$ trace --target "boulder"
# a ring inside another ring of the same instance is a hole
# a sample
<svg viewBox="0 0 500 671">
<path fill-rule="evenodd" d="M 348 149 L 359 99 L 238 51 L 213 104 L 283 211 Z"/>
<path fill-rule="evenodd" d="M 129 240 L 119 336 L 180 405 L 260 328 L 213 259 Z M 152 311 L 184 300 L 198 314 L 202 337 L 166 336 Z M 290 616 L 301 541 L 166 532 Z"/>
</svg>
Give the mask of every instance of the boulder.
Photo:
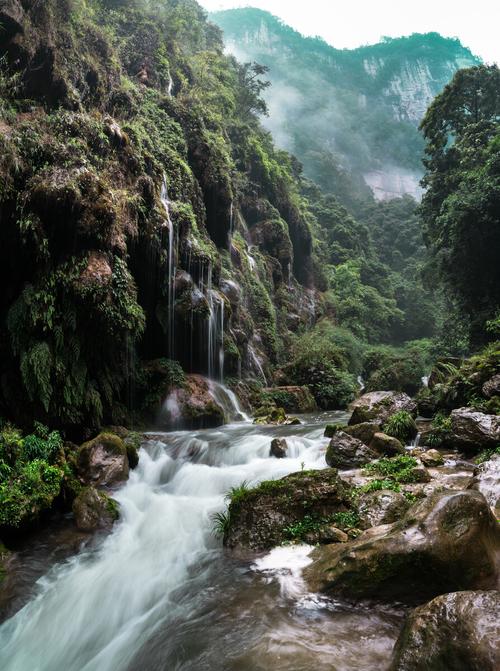
<svg viewBox="0 0 500 671">
<path fill-rule="evenodd" d="M 380 490 L 366 493 L 361 495 L 358 500 L 357 505 L 358 514 L 360 519 L 360 528 L 365 529 L 385 524 L 389 524 L 397 521 L 404 515 L 410 506 L 410 503 L 402 493 L 391 490 Z"/>
<path fill-rule="evenodd" d="M 500 395 L 500 373 L 495 375 L 482 385 L 482 391 L 483 395 L 487 398 L 490 398 L 496 395 Z"/>
<path fill-rule="evenodd" d="M 304 533 L 311 532 L 311 525 L 304 522 L 314 522 L 314 531 L 319 533 L 322 527 L 332 527 L 332 514 L 352 510 L 351 488 L 339 478 L 338 473 L 334 468 L 316 471 L 304 471 L 295 473 L 278 480 L 264 482 L 233 497 L 228 508 L 228 527 L 224 536 L 224 545 L 229 548 L 248 549 L 258 551 L 265 551 L 286 541 L 297 539 L 303 540 L 300 531 L 303 524 Z M 294 525 L 297 530 L 295 536 L 291 532 Z M 331 529 L 324 532 L 332 538 Z"/>
<path fill-rule="evenodd" d="M 361 441 L 367 445 L 369 445 L 375 434 L 382 430 L 380 424 L 369 422 L 364 422 L 346 427 L 342 430 L 346 433 Z"/>
<path fill-rule="evenodd" d="M 438 450 L 434 449 L 430 449 L 420 454 L 419 458 L 425 467 L 435 467 L 440 466 L 444 464 L 444 459 L 442 455 Z"/>
<path fill-rule="evenodd" d="M 472 482 L 470 488 L 481 492 L 485 497 L 491 508 L 500 514 L 500 454 L 495 454 L 488 460 L 479 465 L 474 472 L 474 477 Z"/>
<path fill-rule="evenodd" d="M 262 393 L 264 398 L 280 407 L 283 407 L 286 412 L 297 413 L 309 413 L 317 410 L 317 405 L 308 387 L 304 386 L 282 386 L 278 387 L 270 387 L 263 389 Z"/>
<path fill-rule="evenodd" d="M 171 390 L 164 402 L 158 422 L 159 428 L 166 429 L 178 428 L 191 429 L 210 428 L 220 426 L 225 423 L 225 417 L 224 410 L 214 398 L 208 380 L 202 376 L 193 374 L 186 376 L 184 384 Z"/>
<path fill-rule="evenodd" d="M 401 442 L 398 439 L 381 432 L 378 432 L 374 434 L 369 447 L 380 455 L 389 456 L 395 456 L 399 454 L 405 454 L 405 449 Z"/>
<path fill-rule="evenodd" d="M 401 410 L 405 410 L 415 418 L 417 414 L 417 404 L 406 394 L 401 392 L 381 391 L 375 391 L 363 395 L 354 401 L 351 405 L 352 415 L 348 425 L 353 425 L 372 421 L 382 424 L 386 422 L 391 415 Z"/>
<path fill-rule="evenodd" d="M 432 670 L 455 671 L 497 671 L 500 667 L 500 649 L 497 644 L 500 639 L 500 593 L 496 591 L 461 591 L 440 596 L 414 610 L 409 616 L 394 648 L 391 671 L 428 671 Z"/>
<path fill-rule="evenodd" d="M 349 540 L 348 534 L 333 525 L 325 524 L 316 531 L 306 533 L 303 538 L 304 542 L 312 545 L 321 544 L 344 543 Z"/>
<path fill-rule="evenodd" d="M 95 438 L 80 446 L 77 453 L 77 472 L 86 483 L 107 487 L 115 485 L 128 479 L 129 473 L 129 465 L 126 447 L 122 439 L 112 433 L 101 433 Z"/>
<path fill-rule="evenodd" d="M 437 492 L 411 507 L 403 518 L 394 524 L 375 527 L 364 532 L 360 537 L 340 548 L 332 545 L 316 550 L 313 555 L 313 562 L 303 573 L 312 591 L 333 592 L 360 598 L 404 599 L 414 603 L 450 591 L 492 587 L 496 584 L 497 571 L 495 561 L 500 545 L 500 528 L 483 495 L 478 492 L 469 490 Z"/>
<path fill-rule="evenodd" d="M 271 445 L 270 452 L 270 456 L 281 459 L 287 456 L 288 447 L 287 442 L 284 438 L 276 438 L 272 440 Z"/>
<path fill-rule="evenodd" d="M 486 448 L 495 447 L 500 443 L 500 416 L 494 415 L 488 415 L 466 407 L 453 410 L 451 414 L 452 430 L 451 443 L 459 449 L 472 453 L 476 453 Z"/>
<path fill-rule="evenodd" d="M 255 411 L 254 424 L 265 425 L 300 425 L 301 423 L 297 417 L 291 417 L 286 414 L 284 408 L 280 407 L 266 406 L 262 406 Z"/>
<path fill-rule="evenodd" d="M 327 464 L 331 467 L 341 469 L 352 469 L 365 465 L 379 456 L 375 451 L 359 440 L 339 430 L 333 436 L 328 446 L 325 457 Z"/>
<path fill-rule="evenodd" d="M 72 508 L 76 525 L 80 531 L 92 532 L 103 529 L 109 529 L 119 517 L 119 508 L 118 503 L 103 492 L 99 491 L 94 486 L 90 486 L 83 489 L 74 501 Z"/>
</svg>

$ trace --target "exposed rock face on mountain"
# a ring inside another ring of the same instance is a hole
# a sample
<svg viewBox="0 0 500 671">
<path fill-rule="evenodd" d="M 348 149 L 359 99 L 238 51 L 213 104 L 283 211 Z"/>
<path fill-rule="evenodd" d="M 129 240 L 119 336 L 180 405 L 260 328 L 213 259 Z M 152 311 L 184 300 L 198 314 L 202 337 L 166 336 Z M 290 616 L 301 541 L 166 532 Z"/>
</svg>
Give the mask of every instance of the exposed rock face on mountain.
<svg viewBox="0 0 500 671">
<path fill-rule="evenodd" d="M 479 60 L 456 39 L 446 39 L 435 33 L 396 39 L 386 39 L 380 43 L 351 50 L 338 50 L 317 38 L 305 38 L 267 12 L 254 9 L 237 9 L 213 13 L 210 17 L 224 30 L 227 49 L 243 60 L 254 60 L 270 67 L 269 77 L 273 84 L 267 95 L 270 112 L 268 124 L 279 142 L 302 160 L 308 173 L 315 178 L 333 156 L 340 174 L 331 173 L 333 191 L 340 195 L 343 168 L 353 170 L 354 182 L 364 179 L 379 199 L 392 198 L 408 193 L 416 197 L 420 195 L 419 180 L 421 173 L 420 157 L 422 144 L 416 130 L 429 104 L 451 79 L 457 69 L 478 64 Z"/>
</svg>

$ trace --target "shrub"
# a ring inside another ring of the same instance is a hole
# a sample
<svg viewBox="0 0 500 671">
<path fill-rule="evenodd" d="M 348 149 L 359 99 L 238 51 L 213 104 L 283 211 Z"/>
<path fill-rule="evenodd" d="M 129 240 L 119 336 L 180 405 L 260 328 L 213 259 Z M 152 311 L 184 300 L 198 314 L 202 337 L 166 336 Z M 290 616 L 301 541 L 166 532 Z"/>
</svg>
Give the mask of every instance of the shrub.
<svg viewBox="0 0 500 671">
<path fill-rule="evenodd" d="M 384 425 L 383 428 L 384 432 L 388 435 L 396 438 L 404 444 L 416 436 L 418 431 L 415 421 L 411 414 L 406 411 L 402 410 L 392 415 Z"/>
<path fill-rule="evenodd" d="M 414 481 L 413 469 L 417 466 L 417 461 L 413 457 L 406 455 L 399 455 L 392 458 L 382 458 L 369 464 L 365 467 L 366 473 L 380 475 L 387 479 L 397 483 L 410 483 Z"/>
</svg>

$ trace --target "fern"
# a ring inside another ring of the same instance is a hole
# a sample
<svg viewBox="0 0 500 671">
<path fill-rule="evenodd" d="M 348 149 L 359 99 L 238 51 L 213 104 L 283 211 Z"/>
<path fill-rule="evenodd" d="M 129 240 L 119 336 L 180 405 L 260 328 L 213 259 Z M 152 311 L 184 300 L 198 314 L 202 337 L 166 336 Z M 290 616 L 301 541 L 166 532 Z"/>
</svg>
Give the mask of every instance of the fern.
<svg viewBox="0 0 500 671">
<path fill-rule="evenodd" d="M 21 372 L 24 384 L 31 400 L 39 400 L 42 404 L 46 412 L 48 412 L 53 391 L 51 380 L 51 373 L 53 361 L 51 351 L 49 345 L 45 342 L 38 342 L 31 349 L 21 355 Z"/>
</svg>

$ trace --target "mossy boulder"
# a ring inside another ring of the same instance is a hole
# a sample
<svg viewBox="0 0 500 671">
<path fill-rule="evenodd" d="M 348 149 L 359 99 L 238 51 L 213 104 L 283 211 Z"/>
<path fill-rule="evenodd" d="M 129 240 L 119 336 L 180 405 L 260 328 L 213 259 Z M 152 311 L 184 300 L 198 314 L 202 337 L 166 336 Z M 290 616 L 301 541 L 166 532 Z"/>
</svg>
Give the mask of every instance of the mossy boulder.
<svg viewBox="0 0 500 671">
<path fill-rule="evenodd" d="M 143 441 L 143 436 L 139 433 L 130 431 L 124 439 L 124 443 L 126 448 L 129 465 L 130 469 L 135 469 L 139 462 L 139 452 L 141 445 Z"/>
<path fill-rule="evenodd" d="M 381 431 L 381 425 L 374 422 L 363 422 L 358 424 L 348 426 L 342 429 L 344 432 L 351 436 L 360 440 L 368 446 L 376 433 Z"/>
<path fill-rule="evenodd" d="M 73 503 L 72 509 L 76 525 L 79 530 L 89 532 L 105 529 L 109 529 L 119 517 L 119 504 L 113 499 L 103 492 L 98 490 L 92 486 L 88 486 L 82 490 Z"/>
<path fill-rule="evenodd" d="M 430 468 L 444 465 L 444 458 L 442 454 L 438 450 L 434 449 L 430 449 L 420 454 L 419 458 L 423 465 Z"/>
<path fill-rule="evenodd" d="M 294 539 L 302 539 L 302 532 L 318 531 L 324 527 L 340 524 L 335 515 L 353 511 L 351 488 L 340 479 L 335 469 L 297 472 L 279 480 L 264 482 L 252 489 L 234 492 L 228 508 L 228 526 L 224 536 L 224 545 L 229 548 L 248 549 L 256 551 L 263 551 Z"/>
<path fill-rule="evenodd" d="M 477 467 L 474 472 L 474 478 L 470 485 L 471 488 L 481 492 L 487 500 L 490 506 L 500 518 L 500 454 L 496 453 L 479 465 Z"/>
<path fill-rule="evenodd" d="M 77 453 L 77 471 L 85 483 L 108 487 L 113 486 L 127 480 L 129 475 L 129 464 L 127 450 L 123 440 L 113 433 L 101 433 L 95 438 L 81 445 Z"/>
<path fill-rule="evenodd" d="M 399 454 L 405 454 L 405 448 L 399 440 L 382 432 L 378 432 L 374 434 L 369 447 L 380 455 L 389 456 L 395 456 Z"/>
<path fill-rule="evenodd" d="M 264 406 L 258 407 L 254 414 L 254 424 L 265 425 L 295 425 L 302 424 L 298 418 L 288 416 L 282 407 L 271 406 L 266 405 Z"/>
<path fill-rule="evenodd" d="M 500 548 L 500 527 L 482 494 L 470 491 L 436 493 L 411 507 L 401 520 L 391 525 L 384 525 L 370 529 L 341 549 L 335 546 L 327 546 L 315 551 L 313 563 L 306 569 L 305 575 L 311 590 L 346 594 L 353 597 L 366 598 L 399 599 L 417 601 L 450 591 L 494 587 L 497 577 L 496 554 Z"/>
<path fill-rule="evenodd" d="M 415 609 L 408 617 L 395 646 L 390 671 L 429 671 L 433 670 L 474 671 L 496 671 L 500 666 L 500 655 L 498 644 L 500 637 L 500 592 L 493 591 L 463 591 L 442 595 Z"/>
<path fill-rule="evenodd" d="M 374 450 L 366 445 L 361 441 L 340 430 L 336 431 L 329 444 L 325 455 L 326 463 L 331 467 L 341 469 L 347 469 L 358 468 L 366 464 L 380 456 Z"/>
<path fill-rule="evenodd" d="M 174 428 L 191 429 L 210 428 L 223 425 L 226 420 L 224 410 L 215 399 L 212 393 L 209 380 L 200 375 L 191 374 L 186 377 L 183 384 L 172 389 L 165 400 L 157 423 L 159 428 L 170 429 Z"/>
<path fill-rule="evenodd" d="M 415 418 L 417 414 L 417 404 L 406 394 L 402 392 L 380 391 L 373 391 L 363 395 L 354 401 L 349 407 L 352 411 L 352 415 L 349 421 L 349 425 L 354 425 L 366 422 L 376 422 L 383 425 L 389 418 L 397 412 L 403 410 L 407 412 Z"/>
</svg>

